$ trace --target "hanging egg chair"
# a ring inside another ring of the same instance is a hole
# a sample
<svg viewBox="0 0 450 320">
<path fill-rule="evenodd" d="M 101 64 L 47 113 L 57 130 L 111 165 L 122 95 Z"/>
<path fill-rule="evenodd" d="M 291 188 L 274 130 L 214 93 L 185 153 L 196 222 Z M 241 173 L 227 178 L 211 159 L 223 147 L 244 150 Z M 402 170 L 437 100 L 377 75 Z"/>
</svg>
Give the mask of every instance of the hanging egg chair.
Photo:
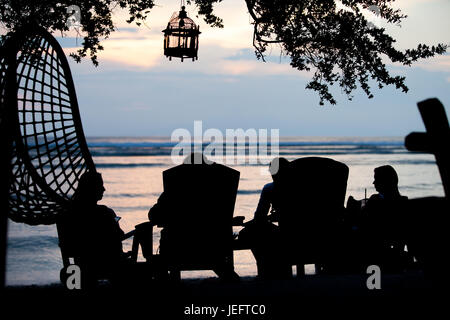
<svg viewBox="0 0 450 320">
<path fill-rule="evenodd" d="M 172 61 L 172 57 L 180 58 L 182 62 L 186 58 L 191 58 L 193 61 L 198 60 L 198 49 L 199 35 L 200 33 L 199 28 L 192 19 L 188 17 L 184 6 L 182 6 L 180 11 L 173 14 L 165 30 L 163 30 L 164 34 L 164 55 Z"/>
<path fill-rule="evenodd" d="M 55 223 L 58 216 L 66 210 L 77 187 L 81 175 L 88 170 L 95 171 L 95 167 L 85 139 L 82 127 L 74 85 L 69 65 L 63 50 L 55 38 L 45 30 L 36 26 L 31 26 L 18 31 L 4 42 L 0 48 L 0 133 L 0 145 L 5 147 L 2 151 L 0 160 L 6 165 L 0 169 L 9 178 L 2 181 L 2 186 L 6 182 L 8 193 L 8 216 L 11 220 L 32 225 Z"/>
</svg>

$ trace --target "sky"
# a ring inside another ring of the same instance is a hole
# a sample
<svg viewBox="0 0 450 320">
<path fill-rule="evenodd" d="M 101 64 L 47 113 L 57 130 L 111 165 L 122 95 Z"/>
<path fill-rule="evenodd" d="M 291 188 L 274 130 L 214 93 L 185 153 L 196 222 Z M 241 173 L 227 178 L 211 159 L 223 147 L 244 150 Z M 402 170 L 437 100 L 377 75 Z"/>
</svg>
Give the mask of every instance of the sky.
<svg viewBox="0 0 450 320">
<path fill-rule="evenodd" d="M 187 6 L 188 13 L 200 26 L 199 61 L 173 59 L 169 61 L 163 54 L 163 30 L 174 11 L 179 11 L 180 1 L 160 1 L 149 15 L 144 27 L 125 23 L 126 15 L 119 10 L 114 12 L 114 19 L 117 29 L 103 44 L 105 50 L 99 54 L 100 67 L 95 68 L 88 59 L 78 64 L 69 59 L 77 93 L 84 130 L 87 136 L 170 136 L 175 129 L 184 128 L 192 132 L 195 120 L 203 120 L 203 129 L 216 128 L 223 132 L 227 129 L 280 129 L 280 136 L 406 136 L 409 132 L 425 130 L 415 103 L 431 97 L 438 97 L 450 113 L 450 54 L 418 62 L 411 67 L 388 64 L 393 75 L 404 75 L 410 91 L 406 94 L 394 88 L 373 89 L 375 98 L 369 100 L 359 88 L 350 102 L 337 86 L 332 88 L 338 105 L 319 106 L 319 95 L 305 87 L 312 77 L 312 73 L 300 72 L 290 67 L 288 58 L 280 58 L 275 47 L 273 53 L 274 57 L 265 63 L 256 59 L 252 45 L 252 28 L 244 0 L 225 0 L 216 6 L 216 14 L 223 18 L 225 27 L 221 29 L 208 27 L 201 17 L 196 18 L 195 6 Z M 397 0 L 395 4 L 409 17 L 400 26 L 388 26 L 375 18 L 373 22 L 389 28 L 389 33 L 397 39 L 396 47 L 402 49 L 415 47 L 420 43 L 431 45 L 439 43 L 450 44 L 450 0 Z M 58 39 L 68 54 L 82 41 L 70 34 Z"/>
</svg>

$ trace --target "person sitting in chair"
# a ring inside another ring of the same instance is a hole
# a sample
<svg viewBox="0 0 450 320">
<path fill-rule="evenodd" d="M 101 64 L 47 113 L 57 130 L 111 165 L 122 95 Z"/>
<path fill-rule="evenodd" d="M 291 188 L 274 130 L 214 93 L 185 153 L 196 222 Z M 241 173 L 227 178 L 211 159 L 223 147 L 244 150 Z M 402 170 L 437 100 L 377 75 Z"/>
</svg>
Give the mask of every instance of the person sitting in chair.
<svg viewBox="0 0 450 320">
<path fill-rule="evenodd" d="M 223 243 L 228 244 L 226 233 L 223 238 L 210 233 L 217 229 L 222 236 L 222 231 L 227 229 L 227 215 L 224 220 L 223 207 L 229 207 L 229 203 L 217 203 L 212 198 L 222 199 L 231 190 L 225 190 L 220 175 L 216 178 L 220 179 L 215 181 L 215 169 L 219 170 L 222 175 L 226 167 L 209 161 L 202 153 L 192 153 L 184 159 L 184 163 L 171 169 L 177 170 L 177 174 L 171 175 L 169 181 L 164 177 L 165 187 L 156 204 L 149 210 L 148 217 L 151 224 L 162 227 L 159 250 L 163 261 L 168 260 L 175 261 L 190 260 L 196 253 L 196 244 L 203 248 L 208 247 L 210 257 L 195 257 L 200 259 L 213 260 L 217 258 L 218 263 L 213 267 L 213 271 L 222 279 L 234 281 L 240 280 L 238 275 L 234 271 L 232 263 L 223 263 L 221 253 L 224 249 Z M 179 272 L 174 269 L 169 271 L 171 276 L 175 279 L 179 277 Z M 179 249 L 187 243 L 195 243 L 191 248 Z M 230 240 L 232 236 L 231 223 L 230 218 Z M 196 175 L 192 176 L 193 172 L 189 169 L 195 169 Z M 214 242 L 221 247 L 214 248 Z M 198 230 L 190 232 L 189 228 Z M 177 262 L 171 264 L 176 268 Z M 185 184 L 187 189 L 180 187 Z M 216 221 L 221 221 L 221 227 Z M 215 191 L 215 187 L 221 189 Z M 230 180 L 226 177 L 225 181 Z M 210 228 L 213 223 L 214 227 Z"/>
<path fill-rule="evenodd" d="M 405 255 L 404 248 L 406 244 L 402 225 L 404 225 L 406 220 L 404 213 L 407 207 L 407 197 L 401 195 L 398 189 L 398 176 L 394 168 L 389 165 L 374 168 L 374 187 L 378 193 L 371 196 L 367 202 L 363 210 L 363 232 L 366 232 L 370 246 L 369 256 L 372 255 L 376 259 L 395 268 L 400 266 L 401 262 Z"/>
<path fill-rule="evenodd" d="M 167 240 L 168 234 L 168 230 L 167 226 L 169 219 L 171 203 L 173 197 L 176 197 L 176 195 L 170 195 L 166 192 L 163 191 L 159 197 L 155 205 L 151 207 L 148 213 L 148 219 L 152 225 L 156 225 L 164 229 L 161 230 L 160 246 L 159 250 L 163 253 L 165 250 L 165 245 L 164 245 Z M 201 153 L 193 153 L 186 157 L 183 162 L 183 165 L 192 164 L 197 164 L 203 165 L 207 164 L 207 160 L 205 156 Z"/>
<path fill-rule="evenodd" d="M 106 206 L 97 204 L 102 198 L 105 190 L 102 177 L 100 173 L 93 171 L 87 171 L 81 177 L 76 191 L 72 199 L 72 206 L 68 215 L 65 220 L 65 228 L 70 239 L 76 239 L 76 243 L 72 243 L 72 248 L 76 250 L 80 260 L 80 266 L 85 281 L 92 281 L 97 279 L 99 275 L 109 278 L 115 278 L 121 271 L 126 259 L 126 255 L 123 251 L 122 246 L 122 241 L 124 237 L 124 232 L 120 227 L 118 222 L 120 218 L 116 216 L 115 212 Z"/>
<path fill-rule="evenodd" d="M 407 256 L 404 250 L 406 244 L 405 237 L 403 230 L 407 218 L 404 214 L 407 209 L 407 197 L 401 195 L 398 189 L 398 176 L 394 168 L 388 164 L 374 169 L 374 180 L 373 182 L 375 189 L 378 193 L 372 195 L 365 203 L 360 204 L 350 196 L 347 206 L 347 210 L 356 211 L 358 223 L 353 226 L 352 235 L 357 238 L 354 244 L 358 253 L 352 256 L 364 257 L 362 261 L 363 265 L 372 264 L 377 264 L 391 270 L 399 270 L 406 260 Z M 357 210 L 354 208 L 361 208 Z"/>
<path fill-rule="evenodd" d="M 272 177 L 272 182 L 265 184 L 261 192 L 260 198 L 254 215 L 254 219 L 256 222 L 273 221 L 275 222 L 279 220 L 279 203 L 277 186 L 279 183 L 281 173 L 285 173 L 289 167 L 289 162 L 287 159 L 280 157 L 272 160 L 269 167 L 269 171 Z"/>
<path fill-rule="evenodd" d="M 272 160 L 269 167 L 269 172 L 271 173 L 273 181 L 264 185 L 260 195 L 260 198 L 254 215 L 254 219 L 246 223 L 244 228 L 239 234 L 239 240 L 247 244 L 251 249 L 257 263 L 258 277 L 265 278 L 283 277 L 290 274 L 290 268 L 287 268 L 281 261 L 283 257 L 280 254 L 280 234 L 279 227 L 272 222 L 279 222 L 279 188 L 280 178 L 282 174 L 286 174 L 289 169 L 289 161 L 281 157 Z"/>
</svg>

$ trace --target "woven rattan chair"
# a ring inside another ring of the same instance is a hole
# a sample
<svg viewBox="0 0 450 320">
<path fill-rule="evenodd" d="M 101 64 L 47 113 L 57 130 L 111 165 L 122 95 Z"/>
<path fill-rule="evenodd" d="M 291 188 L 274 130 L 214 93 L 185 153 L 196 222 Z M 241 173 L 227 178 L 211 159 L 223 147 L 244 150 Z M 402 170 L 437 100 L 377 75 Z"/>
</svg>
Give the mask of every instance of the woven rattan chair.
<svg viewBox="0 0 450 320">
<path fill-rule="evenodd" d="M 81 123 L 73 80 L 67 60 L 62 49 L 54 37 L 44 30 L 37 28 L 27 28 L 28 32 L 18 32 L 6 40 L 2 50 L 2 76 L 7 82 L 8 90 L 2 93 L 2 99 L 5 104 L 2 108 L 8 108 L 7 120 L 11 135 L 2 139 L 8 138 L 11 145 L 11 172 L 9 188 L 9 216 L 13 221 L 26 223 L 31 225 L 55 223 L 58 216 L 63 212 L 76 188 L 80 176 L 88 170 L 96 170 L 86 143 Z"/>
</svg>

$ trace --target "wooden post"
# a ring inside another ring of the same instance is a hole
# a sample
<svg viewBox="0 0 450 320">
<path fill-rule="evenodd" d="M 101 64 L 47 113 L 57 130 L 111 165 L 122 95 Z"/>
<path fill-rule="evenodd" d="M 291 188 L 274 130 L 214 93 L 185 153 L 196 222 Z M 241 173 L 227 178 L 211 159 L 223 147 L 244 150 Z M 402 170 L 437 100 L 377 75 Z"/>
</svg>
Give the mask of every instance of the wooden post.
<svg viewBox="0 0 450 320">
<path fill-rule="evenodd" d="M 410 151 L 415 151 L 431 153 L 435 155 L 437 165 L 439 169 L 446 198 L 448 198 L 450 194 L 450 134 L 449 125 L 444 106 L 441 103 L 437 98 L 432 98 L 418 103 L 418 107 L 422 117 L 427 133 L 422 133 L 414 132 L 408 135 L 405 139 L 405 146 Z"/>
<path fill-rule="evenodd" d="M 3 289 L 5 285 L 6 269 L 7 237 L 8 216 L 9 206 L 9 192 L 11 176 L 12 150 L 12 136 L 13 110 L 17 103 L 16 98 L 17 87 L 16 80 L 16 57 L 13 50 L 6 50 L 5 65 L 2 71 L 4 77 L 1 81 L 0 90 L 0 119 L 0 175 L 1 179 L 0 186 L 0 289 Z M 14 43 L 10 43 L 12 46 Z"/>
<path fill-rule="evenodd" d="M 9 208 L 8 204 L 9 178 L 10 174 L 8 158 L 9 153 L 4 149 L 8 148 L 9 140 L 5 134 L 8 131 L 3 127 L 6 127 L 2 118 L 0 125 L 1 126 L 0 133 L 1 137 L 0 147 L 2 156 L 1 157 L 1 162 L 0 166 L 2 173 L 0 174 L 1 178 L 0 195 L 0 288 L 4 288 L 5 284 L 6 264 L 7 242 L 7 230 L 8 220 L 7 215 Z"/>
</svg>

